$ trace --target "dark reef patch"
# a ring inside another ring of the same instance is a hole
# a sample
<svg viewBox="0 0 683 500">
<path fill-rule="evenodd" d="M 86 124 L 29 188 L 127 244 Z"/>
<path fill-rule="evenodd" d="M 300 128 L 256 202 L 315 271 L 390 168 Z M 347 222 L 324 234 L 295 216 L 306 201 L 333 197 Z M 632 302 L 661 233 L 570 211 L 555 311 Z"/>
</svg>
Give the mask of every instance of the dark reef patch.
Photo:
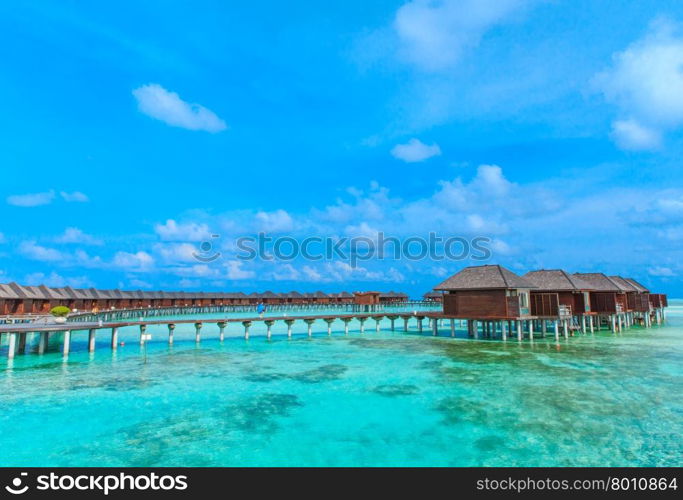
<svg viewBox="0 0 683 500">
<path fill-rule="evenodd" d="M 436 405 L 434 409 L 442 415 L 444 423 L 455 424 L 465 421 L 484 421 L 488 413 L 488 406 L 483 402 L 474 401 L 461 397 L 453 397 L 442 398 Z"/>
<path fill-rule="evenodd" d="M 278 427 L 274 421 L 276 417 L 288 416 L 293 408 L 304 406 L 296 395 L 288 394 L 266 393 L 247 400 L 229 405 L 220 411 L 226 430 L 255 431 L 273 431 Z"/>
<path fill-rule="evenodd" d="M 264 383 L 276 381 L 288 378 L 286 374 L 276 373 L 256 373 L 254 374 L 250 374 L 242 377 L 243 380 L 251 382 L 264 382 Z"/>
<path fill-rule="evenodd" d="M 348 369 L 346 366 L 338 364 L 328 364 L 290 376 L 291 379 L 306 383 L 317 383 L 335 380 L 339 379 Z"/>
<path fill-rule="evenodd" d="M 405 384 L 388 384 L 384 385 L 380 385 L 373 388 L 372 392 L 383 396 L 392 397 L 412 395 L 416 394 L 420 392 L 418 387 L 413 385 Z"/>
<path fill-rule="evenodd" d="M 485 436 L 478 439 L 474 442 L 474 446 L 481 451 L 490 452 L 498 449 L 502 449 L 506 447 L 506 441 L 502 438 L 498 436 L 492 435 L 488 435 L 490 436 Z"/>
</svg>

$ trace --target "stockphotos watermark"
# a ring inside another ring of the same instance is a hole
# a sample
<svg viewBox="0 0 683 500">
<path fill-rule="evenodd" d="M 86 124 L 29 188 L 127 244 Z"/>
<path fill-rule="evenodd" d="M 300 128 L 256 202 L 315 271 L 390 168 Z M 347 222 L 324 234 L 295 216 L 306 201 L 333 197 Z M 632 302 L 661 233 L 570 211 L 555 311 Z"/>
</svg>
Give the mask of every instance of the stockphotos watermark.
<svg viewBox="0 0 683 500">
<path fill-rule="evenodd" d="M 22 495 L 30 490 L 45 491 L 81 491 L 98 492 L 108 496 L 110 492 L 131 491 L 182 491 L 188 489 L 188 479 L 186 475 L 174 475 L 168 474 L 160 475 L 153 472 L 141 474 L 127 474 L 122 472 L 117 474 L 58 474 L 54 472 L 36 476 L 33 484 L 28 484 L 31 482 L 27 472 L 23 472 L 18 476 L 12 479 L 11 483 L 5 486 L 5 490 L 12 495 Z"/>
<path fill-rule="evenodd" d="M 467 237 L 457 236 L 443 236 L 431 231 L 427 236 L 413 236 L 402 238 L 387 235 L 383 232 L 379 232 L 373 237 L 362 236 L 350 237 L 330 237 L 312 236 L 300 239 L 289 236 L 272 237 L 263 232 L 255 236 L 245 236 L 235 239 L 236 258 L 246 261 L 258 260 L 287 262 L 302 259 L 309 261 L 338 260 L 346 262 L 354 269 L 361 262 L 373 260 L 394 260 L 417 261 L 428 259 L 435 261 L 459 261 L 466 260 L 485 261 L 491 258 L 491 239 L 484 236 Z M 199 262 L 208 263 L 218 260 L 222 254 L 214 248 L 219 235 L 215 234 L 201 243 L 192 256 Z"/>
</svg>

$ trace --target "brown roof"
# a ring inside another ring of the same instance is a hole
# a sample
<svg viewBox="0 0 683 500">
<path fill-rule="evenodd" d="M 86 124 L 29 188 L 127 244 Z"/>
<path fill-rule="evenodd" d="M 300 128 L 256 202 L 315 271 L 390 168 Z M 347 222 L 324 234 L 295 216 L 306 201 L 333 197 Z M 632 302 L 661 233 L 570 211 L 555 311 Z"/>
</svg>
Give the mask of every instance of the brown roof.
<svg viewBox="0 0 683 500">
<path fill-rule="evenodd" d="M 541 270 L 531 271 L 524 275 L 523 277 L 535 285 L 541 290 L 570 291 L 579 291 L 590 290 L 593 288 L 590 283 L 585 281 L 576 275 L 572 275 L 563 270 Z"/>
<path fill-rule="evenodd" d="M 509 270 L 499 265 L 484 265 L 482 266 L 473 266 L 467 267 L 447 279 L 434 288 L 436 290 L 454 290 L 477 289 L 498 289 L 537 288 L 534 284 Z"/>
<path fill-rule="evenodd" d="M 635 286 L 630 283 L 623 278 L 619 276 L 610 276 L 610 280 L 611 279 L 620 286 L 620 287 L 628 292 L 637 292 L 638 290 Z"/>
<path fill-rule="evenodd" d="M 649 293 L 649 289 L 648 289 L 640 283 L 635 280 L 631 278 L 624 278 L 624 280 L 631 284 L 637 290 L 642 293 Z"/>
<path fill-rule="evenodd" d="M 603 273 L 573 273 L 577 276 L 591 284 L 593 290 L 599 292 L 609 292 L 622 293 L 629 290 L 624 289 L 623 286 L 618 284 Z"/>
</svg>

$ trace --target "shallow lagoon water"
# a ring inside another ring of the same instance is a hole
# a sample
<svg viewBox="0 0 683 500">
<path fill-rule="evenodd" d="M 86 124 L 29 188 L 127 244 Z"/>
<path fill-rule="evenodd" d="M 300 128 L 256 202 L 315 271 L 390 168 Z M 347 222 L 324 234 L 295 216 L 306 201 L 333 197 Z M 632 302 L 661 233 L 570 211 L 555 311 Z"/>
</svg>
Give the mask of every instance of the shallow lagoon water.
<svg viewBox="0 0 683 500">
<path fill-rule="evenodd" d="M 370 319 L 362 335 L 355 323 L 346 337 L 341 322 L 335 323 L 333 336 L 327 337 L 325 322 L 316 323 L 312 340 L 305 336 L 305 324 L 298 323 L 292 341 L 282 336 L 285 327 L 278 324 L 269 343 L 256 326 L 249 341 L 240 338 L 241 328 L 233 324 L 224 343 L 218 342 L 216 325 L 205 324 L 202 343 L 195 345 L 193 325 L 177 326 L 174 347 L 167 346 L 165 327 L 150 327 L 154 340 L 141 349 L 135 328 L 123 328 L 120 335 L 125 345 L 112 353 L 106 335 L 99 335 L 96 353 L 86 353 L 84 332 L 73 333 L 73 353 L 63 361 L 58 337 L 52 340 L 48 354 L 19 356 L 8 363 L 0 346 L 0 465 L 5 466 L 300 466 L 392 466 L 683 466 L 683 302 L 671 301 L 666 325 L 647 330 L 637 327 L 616 336 L 604 330 L 593 335 L 579 335 L 557 343 L 551 338 L 525 342 L 467 339 L 463 330 L 452 340 L 446 323 L 437 338 L 415 330 L 403 334 L 400 320 L 394 333 L 385 321 L 379 334 Z"/>
</svg>

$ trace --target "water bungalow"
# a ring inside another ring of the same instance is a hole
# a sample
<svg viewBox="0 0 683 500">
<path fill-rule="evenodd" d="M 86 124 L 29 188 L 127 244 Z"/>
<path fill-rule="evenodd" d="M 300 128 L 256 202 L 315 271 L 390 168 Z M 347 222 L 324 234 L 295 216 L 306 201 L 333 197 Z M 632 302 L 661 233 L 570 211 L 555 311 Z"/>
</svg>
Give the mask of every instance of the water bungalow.
<svg viewBox="0 0 683 500">
<path fill-rule="evenodd" d="M 354 295 L 346 291 L 328 294 L 322 291 L 303 293 L 295 291 L 287 293 L 276 293 L 269 291 L 246 294 L 242 292 L 191 292 L 141 291 L 104 290 L 95 288 L 77 289 L 70 287 L 24 286 L 13 282 L 6 284 L 0 284 L 0 315 L 5 316 L 48 314 L 53 307 L 63 305 L 75 312 L 93 312 L 109 310 L 190 307 L 202 308 L 224 306 L 254 306 L 260 302 L 269 305 L 333 305 L 354 304 L 356 299 Z M 408 301 L 408 294 L 392 292 L 376 292 L 378 303 L 395 304 Z"/>
<path fill-rule="evenodd" d="M 630 326 L 633 322 L 632 312 L 628 307 L 628 303 L 627 294 L 633 290 L 632 286 L 628 285 L 624 282 L 619 282 L 602 273 L 575 273 L 576 276 L 589 283 L 591 287 L 590 296 L 592 311 L 596 313 L 599 325 L 605 322 L 609 325 L 612 330 L 620 330 L 625 326 Z"/>
<path fill-rule="evenodd" d="M 397 303 L 406 302 L 408 299 L 408 295 L 404 293 L 396 292 L 392 290 L 388 292 L 381 292 L 379 296 L 379 302 L 387 304 L 388 303 Z"/>
<path fill-rule="evenodd" d="M 454 327 L 453 320 L 458 319 L 467 321 L 468 334 L 477 337 L 480 324 L 484 335 L 495 335 L 499 330 L 502 338 L 507 338 L 507 335 L 515 326 L 520 339 L 525 329 L 533 337 L 533 326 L 529 307 L 530 301 L 530 291 L 535 288 L 534 284 L 500 265 L 484 265 L 467 267 L 444 281 L 433 289 L 437 291 L 443 291 L 443 312 L 437 317 L 451 319 L 451 331 Z"/>
<path fill-rule="evenodd" d="M 343 321 L 345 335 L 349 330 L 349 322 L 358 320 L 362 334 L 366 320 L 374 319 L 376 332 L 380 330 L 380 320 L 389 319 L 393 331 L 396 319 L 402 319 L 407 332 L 409 320 L 415 320 L 421 333 L 424 319 L 430 319 L 434 336 L 438 334 L 438 325 L 449 318 L 451 336 L 455 336 L 455 322 L 466 323 L 468 335 L 476 338 L 480 335 L 505 339 L 515 331 L 518 340 L 533 340 L 537 332 L 544 337 L 549 323 L 554 329 L 555 339 L 559 341 L 559 324 L 567 339 L 571 329 L 586 331 L 586 318 L 592 333 L 596 318 L 598 330 L 604 322 L 616 332 L 637 322 L 649 327 L 654 319 L 659 325 L 664 319 L 664 309 L 668 304 L 666 295 L 653 293 L 633 279 L 594 273 L 568 273 L 562 270 L 538 270 L 520 276 L 499 265 L 484 265 L 464 268 L 438 285 L 433 293 L 426 294 L 424 302 L 408 302 L 406 294 L 376 291 L 332 294 L 322 292 L 254 293 L 130 291 L 23 286 L 16 283 L 0 284 L 0 313 L 7 318 L 0 320 L 0 334 L 7 335 L 7 357 L 12 358 L 26 349 L 26 336 L 31 333 L 39 334 L 38 354 L 45 352 L 50 333 L 62 333 L 62 348 L 65 355 L 69 353 L 72 332 L 88 331 L 88 351 L 94 351 L 96 333 L 102 330 L 111 330 L 111 348 L 116 350 L 118 329 L 123 326 L 139 326 L 141 346 L 150 338 L 146 333 L 148 325 L 167 325 L 169 334 L 168 341 L 172 345 L 176 323 L 192 323 L 196 330 L 196 342 L 200 341 L 203 323 L 215 323 L 222 341 L 227 324 L 241 324 L 244 328 L 244 337 L 248 340 L 251 323 L 264 322 L 270 339 L 273 324 L 280 320 L 287 324 L 287 336 L 292 337 L 292 325 L 300 320 L 306 323 L 309 337 L 315 320 L 325 321 L 328 336 L 335 321 Z M 262 300 L 272 305 L 273 309 L 289 313 L 281 316 L 226 318 L 209 320 L 185 319 L 150 319 L 158 316 L 241 310 L 247 311 Z M 35 321 L 35 315 L 44 314 L 57 304 L 81 311 L 65 323 Z M 440 300 L 442 304 L 440 313 L 428 309 L 400 312 L 384 309 L 385 305 L 426 305 Z M 292 304 L 321 309 L 321 314 L 291 315 Z M 330 310 L 333 305 L 350 305 L 354 313 L 350 314 Z"/>
<path fill-rule="evenodd" d="M 627 294 L 627 298 L 630 308 L 637 313 L 641 313 L 640 316 L 644 319 L 644 323 L 649 326 L 653 316 L 657 324 L 661 324 L 663 317 L 663 309 L 668 306 L 668 301 L 666 295 L 662 294 L 654 294 L 649 292 L 651 291 L 637 281 L 631 278 L 622 278 L 635 289 L 635 292 L 631 292 Z"/>
<path fill-rule="evenodd" d="M 427 302 L 443 302 L 443 292 L 437 291 L 431 291 L 424 294 L 423 295 L 423 300 Z"/>
<path fill-rule="evenodd" d="M 588 327 L 593 332 L 593 317 L 595 313 L 591 310 L 590 293 L 592 285 L 575 275 L 570 274 L 563 270 L 537 270 L 526 273 L 523 277 L 537 287 L 530 292 L 531 304 L 530 311 L 541 323 L 541 328 L 544 333 L 546 328 L 545 320 L 559 320 L 565 329 L 579 326 L 584 333 Z"/>
<path fill-rule="evenodd" d="M 529 316 L 529 292 L 536 287 L 532 283 L 500 265 L 484 265 L 465 268 L 436 286 L 435 291 L 444 291 L 443 302 L 443 310 L 445 315 L 461 318 L 496 319 L 519 319 Z"/>
</svg>

